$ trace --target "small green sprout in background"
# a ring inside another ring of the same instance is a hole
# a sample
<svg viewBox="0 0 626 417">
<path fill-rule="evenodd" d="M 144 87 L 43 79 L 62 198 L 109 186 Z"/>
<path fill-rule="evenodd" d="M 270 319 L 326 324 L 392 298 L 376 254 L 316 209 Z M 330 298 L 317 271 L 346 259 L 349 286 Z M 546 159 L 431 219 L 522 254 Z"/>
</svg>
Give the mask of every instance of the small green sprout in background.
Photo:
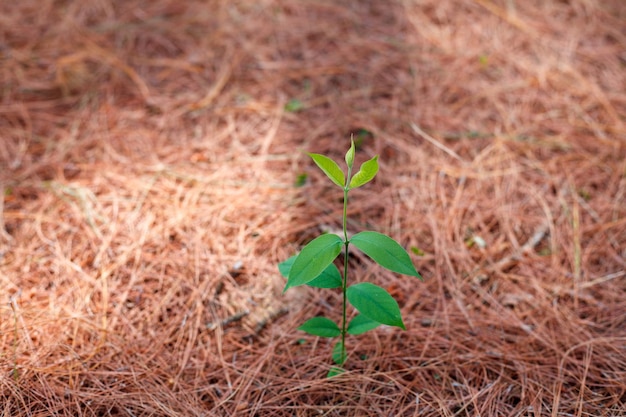
<svg viewBox="0 0 626 417">
<path fill-rule="evenodd" d="M 374 138 L 374 137 L 373 133 L 368 130 L 364 128 L 358 128 L 354 134 L 355 135 L 353 139 L 354 140 L 355 148 L 358 152 L 363 145 L 366 140 L 369 140 Z"/>
<path fill-rule="evenodd" d="M 294 185 L 297 187 L 301 187 L 305 185 L 307 180 L 307 174 L 305 173 L 301 173 L 297 175 Z"/>
<path fill-rule="evenodd" d="M 418 256 L 424 256 L 425 254 L 425 252 L 421 249 L 417 247 L 414 246 L 410 248 L 411 252 Z"/>
<path fill-rule="evenodd" d="M 478 58 L 480 66 L 483 68 L 487 68 L 489 64 L 489 55 L 485 54 L 481 54 Z"/>
<path fill-rule="evenodd" d="M 284 109 L 287 112 L 291 113 L 295 113 L 300 111 L 304 109 L 304 104 L 299 100 L 294 98 L 290 100 L 285 104 Z"/>
<path fill-rule="evenodd" d="M 351 145 L 345 156 L 347 167 L 347 176 L 335 161 L 321 154 L 309 153 L 310 157 L 332 182 L 343 190 L 343 237 L 336 234 L 322 234 L 307 244 L 298 255 L 293 256 L 278 265 L 280 273 L 288 280 L 284 290 L 304 284 L 314 288 L 341 289 L 342 295 L 342 319 L 340 325 L 325 317 L 313 317 L 301 325 L 298 329 L 315 336 L 332 338 L 340 337 L 339 341 L 335 344 L 331 355 L 334 362 L 338 367 L 333 366 L 328 373 L 328 377 L 340 374 L 347 359 L 345 340 L 347 334 L 359 335 L 375 328 L 382 324 L 405 329 L 398 303 L 385 289 L 368 282 L 362 282 L 348 285 L 348 264 L 350 243 L 355 246 L 381 266 L 392 271 L 422 279 L 412 263 L 408 253 L 392 238 L 374 231 L 363 231 L 354 235 L 348 240 L 347 221 L 348 195 L 350 190 L 363 186 L 374 178 L 378 171 L 378 155 L 365 162 L 356 173 L 352 174 L 355 155 L 355 144 L 352 139 Z M 343 276 L 333 262 L 344 249 Z M 357 315 L 348 322 L 347 307 L 348 302 L 358 311 Z"/>
</svg>

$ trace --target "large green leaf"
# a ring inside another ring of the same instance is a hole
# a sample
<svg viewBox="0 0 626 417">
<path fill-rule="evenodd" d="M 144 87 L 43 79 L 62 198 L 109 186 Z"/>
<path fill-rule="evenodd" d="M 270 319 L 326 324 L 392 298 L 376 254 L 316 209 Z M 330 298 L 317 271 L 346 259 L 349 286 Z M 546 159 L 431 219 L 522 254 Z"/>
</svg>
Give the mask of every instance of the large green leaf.
<svg viewBox="0 0 626 417">
<path fill-rule="evenodd" d="M 339 186 L 343 188 L 345 185 L 345 177 L 343 172 L 336 162 L 329 158 L 324 155 L 312 153 L 308 154 L 322 171 L 330 178 L 332 182 Z"/>
<path fill-rule="evenodd" d="M 359 187 L 365 184 L 373 179 L 377 173 L 379 168 L 377 160 L 379 156 L 376 156 L 371 159 L 363 163 L 360 168 L 358 172 L 352 177 L 350 181 L 349 188 L 352 189 Z"/>
<path fill-rule="evenodd" d="M 347 333 L 353 335 L 358 335 L 364 333 L 377 327 L 381 325 L 381 323 L 373 320 L 362 314 L 359 314 L 351 320 L 349 324 L 347 329 Z"/>
<path fill-rule="evenodd" d="M 330 265 L 340 252 L 343 241 L 340 237 L 334 234 L 325 234 L 316 238 L 305 246 L 295 260 L 289 272 L 289 276 L 284 291 L 292 287 L 305 284 L 311 281 L 317 277 Z"/>
<path fill-rule="evenodd" d="M 347 299 L 361 314 L 372 320 L 380 323 L 405 329 L 397 302 L 386 290 L 373 284 L 365 282 L 352 285 L 347 290 Z"/>
<path fill-rule="evenodd" d="M 389 237 L 380 233 L 371 231 L 366 231 L 355 234 L 349 241 L 380 265 L 392 271 L 416 277 L 423 279 L 413 265 L 408 253 L 396 241 Z"/>
<path fill-rule="evenodd" d="M 321 274 L 306 284 L 309 286 L 319 288 L 339 288 L 342 284 L 342 278 L 340 273 L 335 264 L 331 263 Z M 283 277 L 288 278 L 292 266 L 298 255 L 295 255 L 278 264 L 279 271 Z"/>
<path fill-rule="evenodd" d="M 341 331 L 335 322 L 329 319 L 324 317 L 315 317 L 308 320 L 300 326 L 297 329 L 316 336 L 333 338 L 340 335 Z"/>
</svg>

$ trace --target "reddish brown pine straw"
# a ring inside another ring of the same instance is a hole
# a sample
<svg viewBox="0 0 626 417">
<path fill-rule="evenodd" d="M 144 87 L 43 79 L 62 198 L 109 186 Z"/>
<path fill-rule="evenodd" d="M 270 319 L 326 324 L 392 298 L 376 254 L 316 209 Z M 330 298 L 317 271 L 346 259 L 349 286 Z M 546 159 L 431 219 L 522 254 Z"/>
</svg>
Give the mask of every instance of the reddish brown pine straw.
<svg viewBox="0 0 626 417">
<path fill-rule="evenodd" d="M 335 1 L 327 0 L 200 1 L 25 0 L 0 3 L 0 416 L 617 416 L 626 414 L 626 35 L 623 0 L 518 1 L 514 0 Z M 303 153 L 308 150 L 341 159 L 353 133 L 359 145 L 357 164 L 379 153 L 382 170 L 376 180 L 351 194 L 352 231 L 371 229 L 390 235 L 410 251 L 425 283 L 382 270 L 361 255 L 351 259 L 354 282 L 364 279 L 385 287 L 398 298 L 408 331 L 386 328 L 348 339 L 349 365 L 346 374 L 326 380 L 332 343 L 294 330 L 316 313 L 334 317 L 340 310 L 338 293 L 297 288 L 284 296 L 276 265 L 322 231 L 338 229 L 341 217 L 340 192 L 325 180 Z M 307 175 L 303 187 L 294 186 L 299 175 Z"/>
</svg>

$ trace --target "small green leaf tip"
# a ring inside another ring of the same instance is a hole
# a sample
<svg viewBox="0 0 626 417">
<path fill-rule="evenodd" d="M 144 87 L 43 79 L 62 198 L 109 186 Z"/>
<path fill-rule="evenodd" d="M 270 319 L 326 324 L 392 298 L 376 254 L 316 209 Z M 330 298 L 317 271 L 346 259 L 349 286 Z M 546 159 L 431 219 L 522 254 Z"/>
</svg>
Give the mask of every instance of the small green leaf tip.
<svg viewBox="0 0 626 417">
<path fill-rule="evenodd" d="M 355 154 L 355 145 L 353 140 L 351 137 L 351 146 L 347 152 L 345 156 L 345 160 L 347 164 L 347 166 L 351 169 L 353 166 Z"/>
</svg>

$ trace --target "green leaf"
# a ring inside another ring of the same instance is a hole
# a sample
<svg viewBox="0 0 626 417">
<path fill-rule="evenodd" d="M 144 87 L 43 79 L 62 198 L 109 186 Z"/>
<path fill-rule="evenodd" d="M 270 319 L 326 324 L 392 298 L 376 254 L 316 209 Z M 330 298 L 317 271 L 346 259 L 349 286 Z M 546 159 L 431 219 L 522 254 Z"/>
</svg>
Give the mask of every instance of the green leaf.
<svg viewBox="0 0 626 417">
<path fill-rule="evenodd" d="M 359 187 L 367 183 L 373 179 L 377 173 L 379 168 L 377 160 L 379 156 L 376 156 L 371 159 L 363 163 L 360 168 L 358 172 L 352 177 L 350 181 L 349 188 L 352 189 Z"/>
<path fill-rule="evenodd" d="M 346 362 L 347 358 L 347 354 L 344 354 L 343 345 L 341 341 L 340 341 L 335 344 L 335 345 L 332 352 L 332 358 L 335 363 L 340 366 L 341 366 Z"/>
<path fill-rule="evenodd" d="M 347 152 L 345 156 L 345 160 L 347 164 L 347 166 L 351 169 L 353 166 L 355 154 L 355 145 L 353 140 L 351 138 L 351 146 L 349 150 Z"/>
<path fill-rule="evenodd" d="M 420 256 L 424 256 L 425 254 L 425 252 L 421 249 L 417 247 L 413 246 L 410 249 L 414 254 Z"/>
<path fill-rule="evenodd" d="M 315 317 L 306 321 L 305 323 L 298 327 L 298 329 L 312 335 L 323 337 L 335 337 L 340 335 L 341 331 L 335 322 L 329 319 L 324 317 Z"/>
<path fill-rule="evenodd" d="M 311 287 L 320 288 L 340 288 L 342 285 L 342 278 L 340 273 L 338 269 L 335 265 L 331 263 L 321 274 L 306 284 Z"/>
<path fill-rule="evenodd" d="M 277 265 L 280 273 L 284 278 L 288 278 L 289 274 L 289 273 L 294 262 L 298 255 L 294 255 Z"/>
<path fill-rule="evenodd" d="M 285 103 L 284 110 L 291 113 L 294 113 L 304 109 L 304 104 L 299 100 L 294 98 L 294 99 L 289 100 L 286 104 Z"/>
<path fill-rule="evenodd" d="M 380 323 L 405 329 L 402 319 L 398 304 L 388 292 L 382 288 L 370 283 L 365 282 L 352 285 L 347 290 L 347 299 L 361 314 L 372 320 Z"/>
<path fill-rule="evenodd" d="M 370 319 L 362 314 L 359 314 L 351 320 L 349 324 L 347 329 L 347 333 L 353 335 L 358 335 L 366 332 L 380 326 L 381 323 Z"/>
<path fill-rule="evenodd" d="M 344 369 L 336 367 L 331 367 L 328 373 L 327 374 L 327 378 L 330 378 L 344 373 L 345 371 Z"/>
<path fill-rule="evenodd" d="M 380 265 L 392 271 L 416 277 L 422 278 L 413 265 L 408 253 L 393 239 L 380 233 L 371 231 L 366 231 L 355 234 L 351 239 L 350 242 Z"/>
<path fill-rule="evenodd" d="M 339 271 L 335 265 L 331 263 L 321 274 L 306 284 L 312 287 L 321 288 L 339 288 L 342 284 L 342 278 Z M 298 255 L 295 255 L 278 264 L 279 271 L 283 277 L 288 278 L 292 266 Z"/>
<path fill-rule="evenodd" d="M 334 234 L 325 234 L 316 238 L 304 247 L 293 263 L 289 272 L 288 280 L 283 292 L 292 287 L 302 285 L 311 281 L 317 277 L 330 265 L 340 252 L 343 242 L 341 238 Z"/>
<path fill-rule="evenodd" d="M 320 169 L 330 178 L 332 182 L 339 186 L 343 188 L 345 185 L 345 177 L 343 172 L 336 162 L 329 158 L 321 154 L 309 153 L 309 155 Z"/>
<path fill-rule="evenodd" d="M 308 177 L 306 173 L 301 173 L 299 174 L 298 174 L 294 183 L 294 186 L 297 187 L 301 187 L 305 185 L 306 183 L 307 177 Z"/>
</svg>

